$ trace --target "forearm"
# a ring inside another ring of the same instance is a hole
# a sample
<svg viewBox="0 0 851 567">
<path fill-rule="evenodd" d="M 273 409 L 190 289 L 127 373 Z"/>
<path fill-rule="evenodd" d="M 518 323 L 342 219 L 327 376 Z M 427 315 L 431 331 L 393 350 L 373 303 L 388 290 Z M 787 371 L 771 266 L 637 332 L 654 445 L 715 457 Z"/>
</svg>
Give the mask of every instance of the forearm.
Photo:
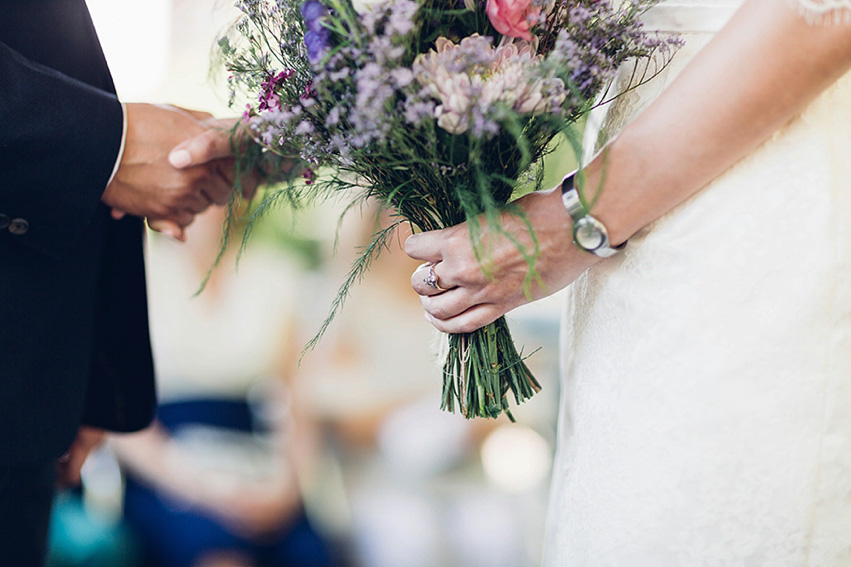
<svg viewBox="0 0 851 567">
<path fill-rule="evenodd" d="M 605 179 L 593 212 L 608 226 L 613 243 L 619 243 L 694 194 L 716 177 L 752 151 L 792 118 L 851 66 L 851 25 L 811 26 L 783 2 L 775 0 L 748 0 L 728 24 L 687 66 L 662 95 L 631 124 L 586 169 L 588 188 L 594 188 Z"/>
</svg>

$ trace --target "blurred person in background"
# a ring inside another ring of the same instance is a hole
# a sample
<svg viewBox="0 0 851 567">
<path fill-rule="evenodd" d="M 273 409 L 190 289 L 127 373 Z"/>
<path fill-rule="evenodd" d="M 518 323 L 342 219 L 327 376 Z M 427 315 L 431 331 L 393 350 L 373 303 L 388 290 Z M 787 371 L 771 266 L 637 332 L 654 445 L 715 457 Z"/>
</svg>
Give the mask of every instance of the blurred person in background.
<svg viewBox="0 0 851 567">
<path fill-rule="evenodd" d="M 193 297 L 218 254 L 224 211 L 213 207 L 188 229 L 189 238 L 184 246 L 152 232 L 149 243 L 148 262 L 151 326 L 160 401 L 154 425 L 140 433 L 113 437 L 113 446 L 127 476 L 124 510 L 126 522 L 139 539 L 148 565 L 163 567 L 255 566 L 326 567 L 332 565 L 328 545 L 308 520 L 302 504 L 299 476 L 308 473 L 318 439 L 311 419 L 291 393 L 300 345 L 295 340 L 296 313 L 299 300 L 299 267 L 280 250 L 256 237 L 234 268 L 237 245 L 232 245 L 200 294 Z"/>
</svg>

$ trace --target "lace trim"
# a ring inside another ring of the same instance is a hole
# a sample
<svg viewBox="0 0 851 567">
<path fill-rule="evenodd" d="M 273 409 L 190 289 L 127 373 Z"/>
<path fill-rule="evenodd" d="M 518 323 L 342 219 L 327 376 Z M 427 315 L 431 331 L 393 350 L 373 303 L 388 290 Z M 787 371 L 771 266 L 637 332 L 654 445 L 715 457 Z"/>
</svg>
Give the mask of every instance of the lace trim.
<svg viewBox="0 0 851 567">
<path fill-rule="evenodd" d="M 812 24 L 851 23 L 851 0 L 788 0 L 793 7 Z"/>
</svg>

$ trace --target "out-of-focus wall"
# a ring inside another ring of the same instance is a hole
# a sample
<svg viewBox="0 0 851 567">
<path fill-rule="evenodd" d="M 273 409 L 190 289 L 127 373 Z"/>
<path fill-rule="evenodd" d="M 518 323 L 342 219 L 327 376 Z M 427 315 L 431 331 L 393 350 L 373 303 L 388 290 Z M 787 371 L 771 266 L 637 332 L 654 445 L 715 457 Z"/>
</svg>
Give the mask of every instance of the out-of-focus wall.
<svg viewBox="0 0 851 567">
<path fill-rule="evenodd" d="M 112 0 L 87 0 L 88 5 L 99 34 L 120 97 L 127 102 L 150 102 L 169 103 L 208 111 L 218 115 L 228 113 L 225 80 L 226 74 L 222 69 L 213 67 L 213 56 L 215 41 L 221 32 L 236 19 L 239 13 L 230 0 L 126 0 L 119 2 Z"/>
</svg>

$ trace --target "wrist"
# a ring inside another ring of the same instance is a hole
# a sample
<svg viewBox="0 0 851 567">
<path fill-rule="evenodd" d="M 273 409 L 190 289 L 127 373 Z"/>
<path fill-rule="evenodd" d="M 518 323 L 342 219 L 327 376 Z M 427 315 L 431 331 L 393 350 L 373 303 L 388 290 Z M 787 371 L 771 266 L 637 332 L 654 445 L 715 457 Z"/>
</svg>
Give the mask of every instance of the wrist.
<svg viewBox="0 0 851 567">
<path fill-rule="evenodd" d="M 572 172 L 563 179 L 560 190 L 563 205 L 571 219 L 571 229 L 573 242 L 580 249 L 601 258 L 611 257 L 623 249 L 626 245 L 626 239 L 616 244 L 612 243 L 607 225 L 600 219 L 591 214 L 592 207 L 596 200 L 596 196 L 587 195 L 579 178 L 585 178 L 581 174 L 577 176 L 577 172 Z"/>
<path fill-rule="evenodd" d="M 611 246 L 618 246 L 655 218 L 651 214 L 655 201 L 647 188 L 656 186 L 656 181 L 650 179 L 659 159 L 645 153 L 648 142 L 639 135 L 633 135 L 632 128 L 628 127 L 613 140 L 582 169 L 577 181 L 584 197 L 593 204 L 593 215 L 607 227 Z"/>
<path fill-rule="evenodd" d="M 128 122 L 127 115 L 127 108 L 125 103 L 121 103 L 122 123 L 122 132 L 118 151 L 111 174 L 106 184 L 105 188 L 111 184 L 117 173 L 124 155 L 127 135 L 127 126 Z"/>
</svg>

